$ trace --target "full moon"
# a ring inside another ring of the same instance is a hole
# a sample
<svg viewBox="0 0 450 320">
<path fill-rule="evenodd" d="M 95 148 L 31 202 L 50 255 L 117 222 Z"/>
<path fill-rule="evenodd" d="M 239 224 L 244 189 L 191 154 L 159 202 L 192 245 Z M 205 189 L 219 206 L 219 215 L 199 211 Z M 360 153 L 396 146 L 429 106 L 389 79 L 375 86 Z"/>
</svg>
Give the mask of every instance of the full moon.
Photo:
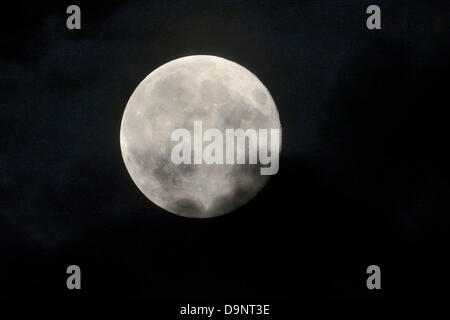
<svg viewBox="0 0 450 320">
<path fill-rule="evenodd" d="M 180 58 L 166 63 L 149 74 L 137 87 L 129 99 L 122 118 L 120 133 L 120 146 L 125 165 L 133 181 L 146 197 L 161 208 L 178 215 L 193 218 L 207 218 L 219 216 L 230 212 L 242 206 L 255 197 L 268 181 L 269 175 L 260 175 L 261 164 L 216 164 L 175 164 L 171 159 L 172 149 L 177 142 L 172 141 L 171 134 L 175 129 L 184 128 L 193 133 L 194 121 L 201 121 L 204 129 L 215 128 L 225 133 L 225 129 L 269 129 L 273 128 L 281 130 L 278 110 L 268 90 L 254 74 L 238 64 L 220 57 L 203 55 L 197 55 Z M 202 142 L 206 146 L 211 142 Z"/>
</svg>

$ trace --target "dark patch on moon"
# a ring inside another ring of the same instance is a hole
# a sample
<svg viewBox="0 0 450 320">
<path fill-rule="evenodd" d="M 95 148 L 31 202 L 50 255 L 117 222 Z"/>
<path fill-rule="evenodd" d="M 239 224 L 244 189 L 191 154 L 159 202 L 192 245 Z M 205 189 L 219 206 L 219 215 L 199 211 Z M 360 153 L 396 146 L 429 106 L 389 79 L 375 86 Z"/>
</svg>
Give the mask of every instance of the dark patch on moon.
<svg viewBox="0 0 450 320">
<path fill-rule="evenodd" d="M 173 203 L 169 205 L 169 210 L 173 212 L 183 212 L 183 215 L 187 217 L 201 217 L 204 212 L 205 212 L 204 208 L 200 202 L 190 199 L 184 198 L 179 200 L 178 200 Z"/>
</svg>

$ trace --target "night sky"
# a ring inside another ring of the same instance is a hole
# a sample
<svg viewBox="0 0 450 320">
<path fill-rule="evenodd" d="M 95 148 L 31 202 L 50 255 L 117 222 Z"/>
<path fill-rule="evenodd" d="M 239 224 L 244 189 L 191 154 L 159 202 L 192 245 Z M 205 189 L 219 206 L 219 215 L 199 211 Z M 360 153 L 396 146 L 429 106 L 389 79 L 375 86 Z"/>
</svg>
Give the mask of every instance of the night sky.
<svg viewBox="0 0 450 320">
<path fill-rule="evenodd" d="M 303 298 L 364 300 L 438 296 L 444 294 L 450 265 L 446 264 L 449 226 L 446 220 L 450 211 L 449 100 L 450 6 L 448 1 L 337 1 L 318 1 L 181 1 L 27 2 L 15 1 L 2 7 L 0 65 L 0 297 L 97 297 L 171 299 L 187 302 L 206 299 L 256 301 Z M 132 92 L 145 76 L 167 61 L 192 54 L 216 55 L 237 62 L 255 74 L 267 86 L 279 110 L 284 136 L 279 171 L 256 198 L 242 208 L 219 218 L 200 220 L 178 217 L 155 206 L 139 191 L 129 176 L 120 154 L 119 133 L 122 114 Z M 66 268 L 73 263 L 82 269 L 82 291 L 69 291 L 66 287 Z M 382 9 L 382 30 L 366 29 L 366 7 L 377 3 Z M 66 7 L 72 3 L 81 6 L 82 30 L 66 29 Z M 366 268 L 373 263 L 381 267 L 382 291 L 368 291 Z"/>
</svg>

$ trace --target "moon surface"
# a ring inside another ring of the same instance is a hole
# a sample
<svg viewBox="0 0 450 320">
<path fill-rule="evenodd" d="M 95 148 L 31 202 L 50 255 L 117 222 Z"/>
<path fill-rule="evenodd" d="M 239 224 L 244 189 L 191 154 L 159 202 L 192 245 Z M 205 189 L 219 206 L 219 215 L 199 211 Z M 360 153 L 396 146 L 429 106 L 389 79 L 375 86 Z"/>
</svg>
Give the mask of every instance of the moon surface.
<svg viewBox="0 0 450 320">
<path fill-rule="evenodd" d="M 194 218 L 208 218 L 222 215 L 231 212 L 254 198 L 267 182 L 270 176 L 260 174 L 260 164 L 174 164 L 171 160 L 172 147 L 178 143 L 171 140 L 171 134 L 175 129 L 184 128 L 193 133 L 194 121 L 203 121 L 203 131 L 209 128 L 217 128 L 225 135 L 225 129 L 267 129 L 276 128 L 282 132 L 277 108 L 268 90 L 254 74 L 238 64 L 216 56 L 197 55 L 184 57 L 168 62 L 152 72 L 138 85 L 128 101 L 122 119 L 120 135 L 121 152 L 127 169 L 134 182 L 147 198 L 160 207 L 177 215 Z M 203 142 L 204 147 L 210 143 Z"/>
</svg>

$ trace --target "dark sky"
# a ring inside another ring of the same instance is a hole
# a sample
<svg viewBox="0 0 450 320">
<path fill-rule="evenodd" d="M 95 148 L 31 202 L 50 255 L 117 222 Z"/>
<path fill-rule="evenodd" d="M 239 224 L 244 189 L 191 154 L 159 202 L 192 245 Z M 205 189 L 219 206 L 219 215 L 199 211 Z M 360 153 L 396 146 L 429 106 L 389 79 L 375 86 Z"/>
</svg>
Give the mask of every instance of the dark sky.
<svg viewBox="0 0 450 320">
<path fill-rule="evenodd" d="M 66 29 L 66 7 L 73 2 L 16 2 L 2 9 L 0 68 L 0 297 L 39 296 L 136 297 L 174 299 L 231 299 L 324 298 L 371 299 L 442 295 L 449 266 L 445 264 L 450 192 L 448 145 L 449 5 L 447 1 L 349 1 L 340 1 L 206 1 L 136 1 L 74 2 L 82 8 L 82 30 L 73 31 Z M 256 74 L 268 89 L 278 106 L 283 130 L 283 146 L 279 172 L 252 202 L 227 216 L 207 220 L 189 220 L 168 213 L 149 202 L 130 179 L 121 158 L 119 140 L 120 118 L 130 95 L 142 79 L 159 66 L 175 58 L 195 54 L 216 55 L 237 62 Z M 83 290 L 70 293 L 65 287 L 66 267 L 71 264 L 81 265 Z M 366 288 L 366 267 L 377 263 L 382 269 L 382 291 L 370 293 Z M 370 31 L 365 27 L 367 5 L 378 4 L 382 10 L 382 30 Z"/>
</svg>

